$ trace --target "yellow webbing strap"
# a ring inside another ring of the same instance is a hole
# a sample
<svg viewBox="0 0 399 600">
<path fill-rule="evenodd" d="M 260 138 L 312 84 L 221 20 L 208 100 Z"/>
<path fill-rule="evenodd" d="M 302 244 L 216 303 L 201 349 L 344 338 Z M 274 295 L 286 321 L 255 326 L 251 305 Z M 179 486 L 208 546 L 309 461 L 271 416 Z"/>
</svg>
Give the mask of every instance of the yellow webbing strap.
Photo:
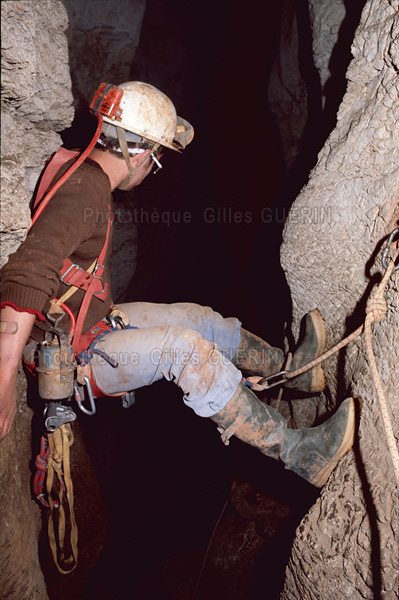
<svg viewBox="0 0 399 600">
<path fill-rule="evenodd" d="M 74 513 L 74 502 L 73 487 L 70 472 L 70 456 L 69 449 L 73 442 L 73 435 L 70 422 L 62 425 L 52 433 L 48 433 L 49 451 L 50 451 L 47 464 L 47 478 L 46 483 L 50 512 L 48 523 L 48 537 L 55 564 L 59 572 L 63 574 L 69 573 L 76 568 L 78 556 L 78 530 Z M 66 488 L 65 495 L 68 505 L 70 521 L 70 556 L 66 559 L 64 546 L 66 526 L 65 511 L 63 504 L 64 495 L 63 490 L 63 482 Z M 59 508 L 55 506 L 52 494 L 55 474 L 58 481 L 58 489 L 54 492 L 58 494 Z M 68 570 L 62 569 L 61 564 L 72 565 Z M 55 520 L 58 520 L 58 535 L 56 536 Z M 58 557 L 57 541 L 59 549 L 59 559 Z M 55 517 L 58 510 L 58 519 Z"/>
</svg>

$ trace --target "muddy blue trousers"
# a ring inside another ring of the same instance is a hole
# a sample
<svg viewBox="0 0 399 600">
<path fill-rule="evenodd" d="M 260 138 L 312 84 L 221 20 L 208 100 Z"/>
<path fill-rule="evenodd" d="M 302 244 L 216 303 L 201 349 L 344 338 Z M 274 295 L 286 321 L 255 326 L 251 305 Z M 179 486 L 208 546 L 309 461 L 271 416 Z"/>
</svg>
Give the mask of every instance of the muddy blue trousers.
<svg viewBox="0 0 399 600">
<path fill-rule="evenodd" d="M 133 328 L 109 332 L 96 342 L 95 347 L 102 350 L 117 361 L 119 366 L 114 368 L 96 354 L 91 362 L 93 376 L 97 385 L 106 396 L 125 392 L 147 386 L 162 378 L 172 381 L 182 389 L 184 402 L 200 416 L 209 417 L 222 410 L 234 394 L 242 378 L 242 374 L 231 362 L 239 347 L 241 335 L 240 331 L 241 323 L 237 318 L 224 318 L 210 308 L 191 303 L 159 304 L 137 302 L 118 305 L 118 308 L 126 314 Z"/>
</svg>

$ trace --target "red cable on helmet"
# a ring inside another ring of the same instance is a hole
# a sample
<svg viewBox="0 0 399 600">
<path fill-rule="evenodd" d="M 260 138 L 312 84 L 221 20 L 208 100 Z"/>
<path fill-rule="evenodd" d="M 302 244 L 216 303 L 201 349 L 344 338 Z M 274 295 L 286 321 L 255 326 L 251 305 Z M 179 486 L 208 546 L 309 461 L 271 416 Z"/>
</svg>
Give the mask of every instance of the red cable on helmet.
<svg viewBox="0 0 399 600">
<path fill-rule="evenodd" d="M 62 176 L 54 186 L 48 192 L 40 203 L 32 219 L 32 222 L 28 232 L 42 213 L 44 209 L 52 197 L 72 174 L 84 161 L 94 147 L 100 135 L 103 123 L 102 115 L 98 112 L 97 114 L 98 124 L 93 138 L 88 146 L 71 166 Z"/>
<path fill-rule="evenodd" d="M 101 133 L 103 123 L 103 119 L 102 115 L 120 120 L 123 111 L 120 105 L 121 100 L 123 96 L 123 90 L 111 84 L 102 83 L 96 92 L 90 107 L 91 112 L 97 117 L 98 121 L 97 128 L 92 140 L 88 146 L 52 188 L 47 193 L 40 202 L 34 214 L 28 233 L 52 197 L 83 162 L 94 147 Z"/>
</svg>

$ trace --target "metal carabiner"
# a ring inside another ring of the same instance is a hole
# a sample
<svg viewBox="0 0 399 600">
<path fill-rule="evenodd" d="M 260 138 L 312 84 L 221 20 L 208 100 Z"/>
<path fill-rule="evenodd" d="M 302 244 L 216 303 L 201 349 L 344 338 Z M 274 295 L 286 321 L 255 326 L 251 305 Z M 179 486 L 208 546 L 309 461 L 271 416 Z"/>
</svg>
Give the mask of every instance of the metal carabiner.
<svg viewBox="0 0 399 600">
<path fill-rule="evenodd" d="M 118 324 L 120 327 L 120 329 L 126 329 L 126 325 L 125 325 L 121 316 L 117 315 L 118 316 L 113 316 L 111 312 L 107 317 L 106 317 L 110 324 L 113 329 L 118 329 Z"/>
<path fill-rule="evenodd" d="M 268 390 L 274 387 L 284 384 L 288 379 L 284 376 L 290 371 L 283 370 L 279 372 L 269 376 L 263 378 L 257 382 L 256 386 L 261 386 L 266 383 L 264 390 Z"/>
<path fill-rule="evenodd" d="M 117 315 L 118 316 L 113 316 L 111 311 L 111 313 L 107 315 L 107 319 L 113 329 L 118 329 L 118 324 L 122 330 L 126 329 L 126 326 L 121 316 Z M 127 409 L 135 403 L 135 391 L 129 391 L 121 396 L 122 406 Z"/>
<path fill-rule="evenodd" d="M 78 384 L 75 379 L 74 386 L 75 399 L 77 404 L 80 409 L 84 414 L 92 416 L 96 413 L 96 406 L 90 382 L 90 379 L 86 376 L 83 377 L 87 391 L 91 409 L 87 409 L 87 408 L 83 406 L 83 402 L 80 389 Z"/>
<path fill-rule="evenodd" d="M 387 258 L 390 250 L 390 247 L 396 234 L 398 234 L 399 232 L 399 228 L 395 228 L 391 233 L 388 239 L 385 247 L 382 253 L 382 264 L 385 270 L 388 268 Z M 399 268 L 399 264 L 397 264 L 394 269 L 396 272 Z"/>
<path fill-rule="evenodd" d="M 113 329 L 117 329 L 117 323 L 115 318 L 111 313 L 107 315 L 106 319 L 109 323 Z"/>
</svg>

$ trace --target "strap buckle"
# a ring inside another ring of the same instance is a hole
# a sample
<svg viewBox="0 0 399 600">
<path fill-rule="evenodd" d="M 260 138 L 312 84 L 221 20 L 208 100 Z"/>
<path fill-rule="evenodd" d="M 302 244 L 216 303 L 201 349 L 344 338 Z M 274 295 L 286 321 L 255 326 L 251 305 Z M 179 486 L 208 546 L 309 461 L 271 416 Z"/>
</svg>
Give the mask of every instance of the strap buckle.
<svg viewBox="0 0 399 600">
<path fill-rule="evenodd" d="M 100 295 L 106 290 L 106 286 L 103 280 L 102 276 L 104 268 L 104 265 L 100 263 L 97 263 L 94 270 L 92 274 L 94 279 L 96 279 L 101 282 L 102 287 L 101 291 L 93 292 L 93 296 L 96 295 Z M 102 270 L 100 277 L 96 275 L 97 270 L 100 266 Z"/>
<path fill-rule="evenodd" d="M 72 284 L 64 279 L 73 268 L 75 268 L 81 271 L 84 271 L 84 269 L 78 265 L 76 264 L 72 264 L 62 275 L 60 279 L 61 282 L 68 286 L 71 286 Z"/>
</svg>

